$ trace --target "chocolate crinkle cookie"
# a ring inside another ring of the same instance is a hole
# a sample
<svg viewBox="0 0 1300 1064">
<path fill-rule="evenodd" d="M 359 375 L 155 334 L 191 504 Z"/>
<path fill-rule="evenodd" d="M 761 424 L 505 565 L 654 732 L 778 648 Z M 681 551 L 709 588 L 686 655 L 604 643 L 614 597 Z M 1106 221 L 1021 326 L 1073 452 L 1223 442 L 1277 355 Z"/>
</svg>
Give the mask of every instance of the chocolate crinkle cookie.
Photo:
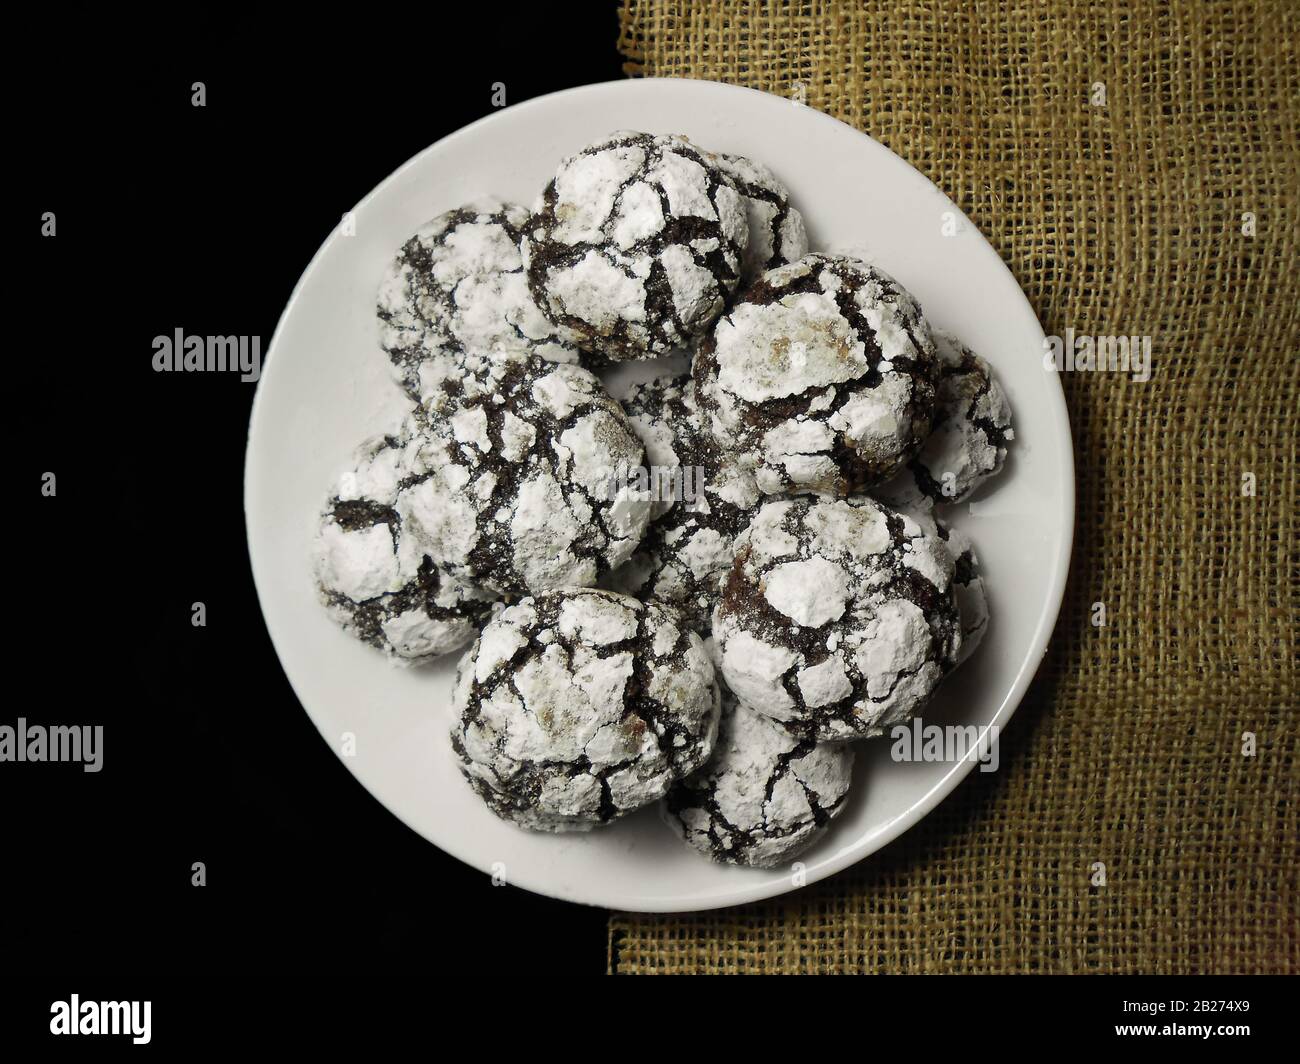
<svg viewBox="0 0 1300 1064">
<path fill-rule="evenodd" d="M 624 402 L 632 423 L 645 444 L 648 458 L 663 468 L 677 470 L 682 490 L 651 524 L 640 546 L 630 559 L 610 575 L 609 586 L 629 594 L 659 599 L 680 608 L 689 626 L 700 634 L 708 634 L 720 592 L 720 581 L 732 567 L 734 538 L 748 523 L 761 498 L 751 473 L 718 448 L 708 433 L 701 430 L 690 376 L 661 379 L 636 387 Z"/>
<path fill-rule="evenodd" d="M 1009 401 L 987 362 L 951 335 L 937 330 L 933 333 L 940 360 L 940 371 L 934 427 L 918 454 L 896 476 L 873 492 L 879 498 L 896 506 L 907 506 L 925 498 L 942 504 L 963 501 L 984 481 L 996 475 L 1003 467 L 1009 442 L 1014 439 Z"/>
<path fill-rule="evenodd" d="M 738 697 L 752 709 L 782 722 L 792 733 L 821 740 L 842 740 L 880 735 L 909 718 L 926 702 L 943 676 L 955 666 L 961 641 L 961 624 L 953 588 L 954 560 L 941 537 L 926 534 L 914 518 L 888 509 L 867 498 L 824 500 L 805 498 L 765 503 L 736 542 L 736 559 L 712 623 L 724 678 Z"/>
<path fill-rule="evenodd" d="M 881 271 L 856 259 L 813 254 L 765 274 L 741 295 L 699 347 L 693 364 L 697 401 L 715 439 L 753 467 L 759 488 L 766 494 L 809 492 L 831 495 L 850 495 L 890 478 L 921 447 L 933 420 L 938 363 L 930 330 L 912 295 Z"/>
<path fill-rule="evenodd" d="M 528 209 L 515 205 L 487 202 L 464 206 L 441 214 L 419 229 L 402 247 L 383 278 L 377 297 L 382 346 L 389 356 L 399 385 L 418 403 L 450 376 L 457 375 L 465 352 L 521 359 L 534 354 L 550 362 L 578 362 L 580 353 L 575 336 L 546 318 L 531 296 L 522 264 L 520 242 L 529 218 Z"/>
<path fill-rule="evenodd" d="M 698 769 L 711 754 L 718 729 L 719 695 L 712 664 L 700 639 L 668 608 L 598 589 L 566 589 L 524 599 L 500 612 L 461 662 L 456 689 L 452 745 L 466 779 L 497 815 L 531 829 L 549 831 L 587 830 L 661 799 L 675 781 Z"/>
<path fill-rule="evenodd" d="M 565 159 L 538 201 L 522 247 L 532 295 L 552 319 L 582 338 L 583 345 L 615 361 L 653 357 L 687 346 L 710 326 L 737 287 L 749 233 L 744 199 L 710 155 L 680 136 L 618 131 Z"/>
<path fill-rule="evenodd" d="M 734 183 L 745 201 L 749 234 L 748 244 L 742 259 L 742 282 L 750 282 L 766 271 L 797 260 L 805 255 L 809 249 L 804 221 L 800 212 L 791 205 L 788 189 L 767 166 L 742 156 L 717 153 L 711 156 L 712 160 Z"/>
<path fill-rule="evenodd" d="M 622 409 L 590 371 L 575 365 L 547 363 L 536 357 L 527 361 L 485 359 L 462 377 L 444 381 L 421 413 L 425 424 L 418 464 L 429 474 L 400 495 L 398 510 L 436 564 L 456 579 L 504 593 L 529 593 L 567 585 L 586 586 L 628 558 L 640 542 L 649 517 L 649 499 L 626 484 L 618 471 L 640 467 L 644 452 Z"/>
<path fill-rule="evenodd" d="M 968 659 L 984 637 L 990 617 L 987 596 L 978 559 L 972 541 L 958 529 L 948 529 L 948 547 L 955 560 L 954 585 L 961 620 L 962 640 L 958 658 L 959 663 Z"/>
<path fill-rule="evenodd" d="M 818 743 L 809 738 L 796 738 L 771 719 L 748 709 L 724 689 L 722 717 L 713 755 L 704 767 L 672 787 L 661 806 L 664 819 L 689 845 L 718 862 L 756 867 L 775 867 L 807 849 L 842 809 L 849 789 L 855 752 L 846 743 Z"/>
<path fill-rule="evenodd" d="M 902 512 L 915 521 L 926 535 L 937 536 L 945 542 L 954 561 L 953 586 L 961 622 L 961 643 L 957 658 L 958 665 L 967 660 L 982 640 L 988 625 L 990 614 L 980 564 L 971 539 L 962 530 L 947 525 L 936 518 L 932 504 L 923 499 L 918 503 L 901 508 Z"/>
<path fill-rule="evenodd" d="M 407 436 L 389 435 L 366 442 L 358 453 L 355 468 L 342 475 L 321 516 L 314 545 L 314 569 L 318 592 L 332 618 L 354 636 L 383 651 L 396 663 L 413 664 L 429 661 L 467 644 L 489 614 L 496 595 L 457 581 L 437 569 L 406 528 L 395 506 L 401 490 L 418 479 L 409 465 L 412 444 Z"/>
<path fill-rule="evenodd" d="M 698 492 L 695 446 L 698 421 L 689 374 L 661 376 L 650 381 L 632 384 L 620 398 L 632 428 L 645 447 L 644 488 L 651 496 L 651 521 L 656 520 L 685 498 L 694 496 Z"/>
</svg>

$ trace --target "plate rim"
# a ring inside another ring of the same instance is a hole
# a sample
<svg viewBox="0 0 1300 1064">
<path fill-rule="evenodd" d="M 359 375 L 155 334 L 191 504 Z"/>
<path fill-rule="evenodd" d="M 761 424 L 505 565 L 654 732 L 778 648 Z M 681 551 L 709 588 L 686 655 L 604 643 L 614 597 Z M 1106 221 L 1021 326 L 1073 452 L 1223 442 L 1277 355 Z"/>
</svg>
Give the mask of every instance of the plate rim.
<svg viewBox="0 0 1300 1064">
<path fill-rule="evenodd" d="M 959 760 L 903 813 L 887 823 L 861 852 L 849 848 L 829 858 L 796 886 L 791 880 L 768 880 L 703 899 L 689 909 L 647 898 L 637 904 L 619 903 L 615 908 L 596 897 L 579 893 L 561 894 L 548 885 L 512 876 L 512 885 L 556 900 L 614 911 L 653 913 L 703 912 L 778 897 L 795 892 L 837 874 L 885 848 L 928 815 L 955 790 L 976 765 L 972 758 Z M 1063 433 L 1057 471 L 1062 487 L 1058 515 L 1062 531 L 1056 543 L 1047 595 L 1035 623 L 1034 633 L 1010 687 L 989 722 L 1002 730 L 1018 709 L 1049 649 L 1062 606 L 1072 557 L 1075 528 L 1076 491 L 1073 435 L 1061 375 L 1052 374 L 1056 387 L 1048 389 L 1052 423 Z M 299 705 L 329 749 L 350 774 L 392 816 L 428 844 L 480 872 L 476 863 L 431 839 L 375 795 L 326 736 L 284 664 L 280 641 L 263 605 L 265 579 L 254 556 L 251 503 L 253 492 L 251 469 L 255 434 L 260 421 L 264 390 L 259 379 L 251 405 L 244 455 L 243 498 L 246 549 L 259 609 L 277 661 Z M 617 79 L 591 83 L 537 96 L 510 106 L 516 113 L 573 96 L 612 91 L 655 91 L 667 86 L 722 90 L 724 94 L 782 100 L 781 96 L 744 86 L 702 79 L 656 77 Z M 264 359 L 263 378 L 276 362 L 274 356 L 287 322 L 310 278 L 341 232 L 337 225 L 331 229 L 298 278 L 277 321 Z M 358 212 L 429 154 L 495 120 L 504 113 L 498 110 L 459 128 L 426 146 L 379 181 L 351 210 Z M 983 244 L 1018 294 L 1022 309 L 1043 340 L 1047 339 L 1036 312 L 1013 272 L 980 229 L 955 202 L 950 207 Z M 911 163 L 865 132 L 822 111 L 804 105 L 803 110 L 817 121 L 845 128 L 903 164 L 918 179 L 943 196 L 947 194 Z"/>
</svg>

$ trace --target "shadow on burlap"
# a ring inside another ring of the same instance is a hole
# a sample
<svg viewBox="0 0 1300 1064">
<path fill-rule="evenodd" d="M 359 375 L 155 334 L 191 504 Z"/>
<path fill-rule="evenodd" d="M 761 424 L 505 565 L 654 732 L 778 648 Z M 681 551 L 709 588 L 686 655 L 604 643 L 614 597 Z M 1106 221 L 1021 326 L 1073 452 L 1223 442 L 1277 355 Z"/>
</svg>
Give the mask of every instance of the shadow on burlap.
<svg viewBox="0 0 1300 1064">
<path fill-rule="evenodd" d="M 1132 4 L 1060 0 L 1044 4 L 920 2 L 770 5 L 625 2 L 620 43 L 630 75 L 708 78 L 790 95 L 868 132 L 927 175 L 962 207 L 1011 267 L 1049 334 L 1151 334 L 1154 378 L 1141 385 L 1120 374 L 1063 374 L 1076 449 L 1078 517 L 1071 580 L 1049 656 L 1002 741 L 1002 768 L 993 775 L 975 773 L 917 828 L 855 868 L 781 900 L 692 916 L 612 916 L 609 967 L 615 972 L 1293 972 L 1300 969 L 1297 935 L 1297 591 L 1296 500 L 1300 303 L 1296 234 L 1300 227 L 1300 10 L 1292 2 Z M 1106 604 L 1108 627 L 1089 624 L 1093 602 Z M 1105 862 L 1107 885 L 1092 886 L 1090 865 Z M 1242 756 L 1243 732 L 1257 735 L 1257 756 Z M 1255 475 L 1255 496 L 1243 495 L 1243 473 Z"/>
</svg>

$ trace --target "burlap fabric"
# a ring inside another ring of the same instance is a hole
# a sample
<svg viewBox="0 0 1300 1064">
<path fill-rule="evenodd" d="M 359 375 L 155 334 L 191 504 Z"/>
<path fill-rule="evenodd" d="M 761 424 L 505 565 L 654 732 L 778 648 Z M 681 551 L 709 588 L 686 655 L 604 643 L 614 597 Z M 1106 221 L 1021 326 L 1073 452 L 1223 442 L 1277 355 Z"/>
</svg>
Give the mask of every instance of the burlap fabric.
<svg viewBox="0 0 1300 1064">
<path fill-rule="evenodd" d="M 869 133 L 921 170 L 962 206 L 1014 271 L 1048 333 L 1151 334 L 1154 378 L 1142 385 L 1113 374 L 1063 374 L 1076 449 L 1078 521 L 1070 586 L 1048 658 L 1003 740 L 1000 772 L 972 775 L 942 806 L 892 846 L 837 877 L 774 902 L 691 916 L 611 918 L 609 968 L 616 972 L 1294 972 L 1299 968 L 1296 635 L 1298 577 L 1296 527 L 1300 186 L 1300 6 L 1293 1 L 964 3 L 923 0 L 803 4 L 628 2 L 622 8 L 620 45 L 630 74 L 725 80 L 784 95 L 802 91 L 808 103 Z M 1107 627 L 1089 624 L 1095 602 L 1105 603 Z M 1106 886 L 1092 886 L 1093 862 L 1105 863 Z M 1257 737 L 1256 756 L 1242 756 L 1245 732 Z"/>
</svg>

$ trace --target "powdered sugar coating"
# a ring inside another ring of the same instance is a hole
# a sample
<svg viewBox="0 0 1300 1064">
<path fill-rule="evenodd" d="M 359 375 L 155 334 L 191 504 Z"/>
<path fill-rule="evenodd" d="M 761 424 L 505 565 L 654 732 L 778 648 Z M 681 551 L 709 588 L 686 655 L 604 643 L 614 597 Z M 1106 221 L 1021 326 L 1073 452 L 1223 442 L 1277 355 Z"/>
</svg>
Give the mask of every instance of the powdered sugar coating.
<svg viewBox="0 0 1300 1064">
<path fill-rule="evenodd" d="M 319 520 L 318 532 L 313 545 L 313 565 L 319 596 L 333 619 L 351 634 L 386 653 L 397 664 L 411 664 L 427 662 L 467 644 L 489 613 L 496 595 L 457 581 L 438 570 L 415 542 L 395 507 L 400 490 L 418 479 L 409 465 L 413 444 L 409 437 L 390 435 L 368 441 L 358 450 L 355 467 L 341 476 Z"/>
<path fill-rule="evenodd" d="M 843 807 L 851 780 L 854 753 L 851 745 L 796 738 L 774 721 L 745 707 L 724 689 L 722 716 L 713 755 L 705 766 L 673 787 L 660 806 L 665 820 L 690 846 L 719 862 L 756 867 L 774 867 L 807 850 Z"/>
<path fill-rule="evenodd" d="M 937 358 L 929 329 L 914 298 L 888 276 L 865 262 L 815 253 L 765 274 L 746 290 L 700 346 L 693 364 L 697 401 L 715 439 L 751 468 L 763 493 L 810 492 L 832 495 L 853 494 L 890 477 L 919 449 L 929 431 L 934 410 Z"/>
<path fill-rule="evenodd" d="M 720 597 L 720 582 L 732 565 L 734 537 L 745 527 L 761 498 L 751 474 L 718 448 L 700 425 L 690 377 L 663 378 L 635 388 L 624 402 L 632 422 L 646 446 L 649 461 L 682 469 L 681 479 L 691 489 L 653 520 L 640 547 L 625 564 L 611 574 L 608 586 L 625 593 L 655 598 L 680 608 L 690 628 L 704 635 L 710 631 L 713 611 Z"/>
<path fill-rule="evenodd" d="M 618 469 L 639 467 L 644 449 L 632 432 L 622 409 L 591 372 L 578 366 L 549 364 L 535 357 L 527 361 L 481 360 L 468 374 L 445 382 L 431 397 L 422 414 L 427 428 L 418 462 L 429 475 L 401 493 L 396 507 L 438 567 L 459 579 L 506 593 L 535 592 L 563 586 L 590 586 L 603 573 L 627 560 L 640 541 L 649 517 L 649 499 L 616 483 Z"/>
<path fill-rule="evenodd" d="M 719 695 L 711 662 L 699 637 L 682 627 L 671 609 L 598 589 L 566 589 L 523 599 L 499 613 L 460 664 L 456 690 L 452 745 L 467 780 L 496 814 L 530 829 L 552 831 L 584 830 L 627 814 L 662 797 L 674 782 L 698 768 L 711 755 L 717 731 Z"/>
<path fill-rule="evenodd" d="M 716 153 L 710 157 L 720 169 L 731 178 L 744 199 L 750 238 L 741 263 L 742 282 L 748 283 L 767 271 L 802 258 L 809 250 L 804 220 L 800 212 L 790 204 L 789 190 L 766 165 L 742 156 Z"/>
<path fill-rule="evenodd" d="M 689 344 L 711 324 L 736 288 L 749 233 L 744 200 L 709 155 L 678 136 L 618 131 L 565 159 L 538 201 L 522 250 L 533 296 L 553 320 L 583 338 L 583 344 L 613 360 L 653 357 Z"/>
<path fill-rule="evenodd" d="M 877 735 L 911 717 L 930 696 L 943 675 L 955 666 L 962 636 L 953 587 L 954 561 L 941 537 L 927 534 L 913 517 L 887 509 L 867 498 L 824 500 L 806 498 L 765 503 L 736 542 L 736 559 L 712 623 L 724 677 L 739 699 L 756 711 L 781 721 L 792 733 L 821 740 L 840 740 Z"/>
<path fill-rule="evenodd" d="M 530 215 L 527 209 L 517 205 L 484 202 L 446 211 L 421 227 L 403 246 L 385 274 L 377 296 L 382 348 L 389 354 L 398 383 L 417 403 L 427 397 L 448 377 L 458 374 L 465 353 L 522 359 L 534 354 L 550 362 L 571 363 L 580 359 L 576 336 L 550 321 L 534 301 L 528 287 L 519 246 Z"/>
<path fill-rule="evenodd" d="M 1010 405 L 989 364 L 950 334 L 936 330 L 934 336 L 940 360 L 940 374 L 934 427 L 916 456 L 893 478 L 874 492 L 877 497 L 896 506 L 908 506 L 926 498 L 939 503 L 956 503 L 966 498 L 983 482 L 999 473 L 1004 463 L 1008 444 L 1013 438 Z"/>
</svg>

